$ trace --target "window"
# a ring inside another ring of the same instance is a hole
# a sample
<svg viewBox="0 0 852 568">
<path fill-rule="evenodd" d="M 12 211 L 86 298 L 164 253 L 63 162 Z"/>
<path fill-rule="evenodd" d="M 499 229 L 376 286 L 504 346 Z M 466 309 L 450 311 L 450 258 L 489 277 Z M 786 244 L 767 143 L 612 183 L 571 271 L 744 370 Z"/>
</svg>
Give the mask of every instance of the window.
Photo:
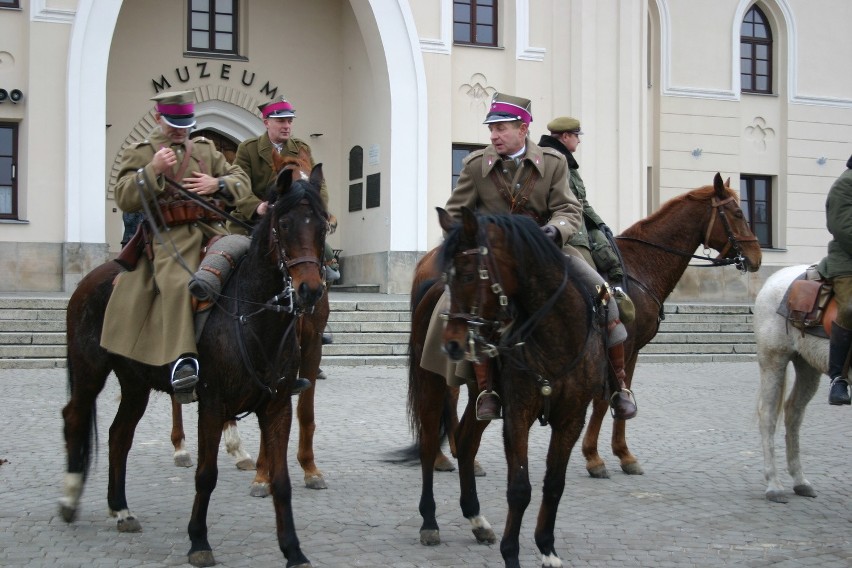
<svg viewBox="0 0 852 568">
<path fill-rule="evenodd" d="M 454 0 L 453 17 L 454 43 L 488 46 L 497 46 L 497 0 Z"/>
<path fill-rule="evenodd" d="M 0 8 L 20 8 L 20 4 L 19 0 L 0 0 Z"/>
<path fill-rule="evenodd" d="M 452 147 L 452 176 L 450 189 L 452 191 L 455 187 L 462 169 L 464 159 L 473 151 L 486 147 L 482 145 L 462 144 L 454 144 Z"/>
<path fill-rule="evenodd" d="M 17 219 L 18 196 L 17 191 L 17 139 L 18 129 L 17 124 L 0 122 L 0 219 Z"/>
<path fill-rule="evenodd" d="M 189 9 L 188 28 L 188 50 L 192 52 L 203 52 L 208 54 L 238 55 L 237 35 L 238 23 L 238 11 L 237 0 L 190 0 L 188 5 Z"/>
<path fill-rule="evenodd" d="M 772 181 L 770 176 L 752 175 L 740 175 L 740 205 L 761 247 L 772 248 Z"/>
<path fill-rule="evenodd" d="M 745 15 L 741 28 L 741 88 L 743 92 L 760 93 L 772 93 L 772 35 L 766 16 L 757 6 L 752 6 Z"/>
</svg>

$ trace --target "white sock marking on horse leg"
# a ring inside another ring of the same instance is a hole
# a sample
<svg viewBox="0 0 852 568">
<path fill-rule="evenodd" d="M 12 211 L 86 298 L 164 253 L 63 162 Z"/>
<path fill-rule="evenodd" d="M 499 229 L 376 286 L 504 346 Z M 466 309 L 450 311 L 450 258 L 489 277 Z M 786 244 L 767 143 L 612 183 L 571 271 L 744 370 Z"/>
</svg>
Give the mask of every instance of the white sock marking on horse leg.
<svg viewBox="0 0 852 568">
<path fill-rule="evenodd" d="M 82 492 L 83 484 L 83 476 L 79 473 L 66 473 L 64 477 L 63 490 L 64 495 L 60 499 L 60 504 L 65 507 L 76 509 Z"/>
<path fill-rule="evenodd" d="M 487 530 L 493 530 L 490 524 L 487 520 L 483 515 L 478 515 L 470 519 L 470 522 L 472 526 L 472 529 L 477 529 L 479 528 Z"/>
<path fill-rule="evenodd" d="M 560 558 L 554 554 L 549 554 L 542 557 L 542 567 L 547 568 L 559 568 L 563 567 L 563 563 L 562 563 Z"/>
<path fill-rule="evenodd" d="M 123 509 L 119 511 L 110 511 L 110 516 L 117 517 L 118 521 L 116 522 L 121 523 L 130 518 L 131 520 L 135 516 L 127 509 Z"/>
<path fill-rule="evenodd" d="M 242 449 L 242 441 L 237 428 L 236 425 L 230 424 L 223 430 L 223 435 L 226 451 L 238 462 L 245 459 L 250 460 L 252 459 L 250 455 Z"/>
</svg>

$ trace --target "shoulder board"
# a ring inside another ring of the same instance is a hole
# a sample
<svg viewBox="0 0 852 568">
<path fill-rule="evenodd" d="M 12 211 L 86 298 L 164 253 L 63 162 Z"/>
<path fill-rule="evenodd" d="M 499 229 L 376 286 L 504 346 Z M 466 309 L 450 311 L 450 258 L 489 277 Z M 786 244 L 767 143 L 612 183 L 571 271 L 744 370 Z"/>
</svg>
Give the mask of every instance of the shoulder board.
<svg viewBox="0 0 852 568">
<path fill-rule="evenodd" d="M 555 149 L 547 147 L 541 147 L 543 154 L 548 155 L 550 155 L 558 158 L 561 157 L 564 159 L 564 155 Z"/>
<path fill-rule="evenodd" d="M 128 147 L 133 148 L 139 148 L 147 145 L 148 146 L 152 146 L 152 143 L 147 139 L 141 141 L 133 143 Z"/>
<path fill-rule="evenodd" d="M 212 144 L 214 143 L 210 140 L 202 136 L 194 138 L 191 140 L 195 143 L 201 143 Z"/>
<path fill-rule="evenodd" d="M 484 153 L 485 149 L 484 148 L 473 151 L 464 158 L 463 162 L 466 163 L 482 157 Z"/>
</svg>

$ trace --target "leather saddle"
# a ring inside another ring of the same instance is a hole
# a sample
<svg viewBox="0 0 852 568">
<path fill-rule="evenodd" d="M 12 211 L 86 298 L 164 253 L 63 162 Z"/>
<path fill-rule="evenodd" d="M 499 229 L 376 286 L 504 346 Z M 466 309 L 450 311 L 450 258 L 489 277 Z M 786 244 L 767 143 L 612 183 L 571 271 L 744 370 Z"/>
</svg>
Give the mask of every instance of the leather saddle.
<svg viewBox="0 0 852 568">
<path fill-rule="evenodd" d="M 791 325 L 805 333 L 824 338 L 830 338 L 831 323 L 836 319 L 837 311 L 837 304 L 833 292 L 833 287 L 831 282 L 819 276 L 814 267 L 810 267 L 806 272 L 801 275 L 790 284 L 777 310 L 780 315 L 784 316 Z"/>
</svg>

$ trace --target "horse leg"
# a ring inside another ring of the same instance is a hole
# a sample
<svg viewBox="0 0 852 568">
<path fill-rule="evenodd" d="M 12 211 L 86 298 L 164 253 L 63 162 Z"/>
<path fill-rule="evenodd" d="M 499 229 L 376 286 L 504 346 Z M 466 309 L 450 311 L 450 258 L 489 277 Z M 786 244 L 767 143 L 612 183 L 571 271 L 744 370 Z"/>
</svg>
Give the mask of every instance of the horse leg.
<svg viewBox="0 0 852 568">
<path fill-rule="evenodd" d="M 531 499 L 531 485 L 529 477 L 528 456 L 528 439 L 529 429 L 534 419 L 524 420 L 523 414 L 515 411 L 508 411 L 504 417 L 503 433 L 504 437 L 504 450 L 507 462 L 507 500 L 508 508 L 504 531 L 500 544 L 500 551 L 507 568 L 520 568 L 519 555 L 519 536 L 523 517 Z M 555 554 L 549 554 L 542 559 L 557 558 Z M 552 542 L 548 550 L 553 549 Z M 551 460 L 548 455 L 548 465 Z M 551 473 L 550 466 L 547 473 Z"/>
<path fill-rule="evenodd" d="M 765 493 L 766 499 L 773 502 L 788 503 L 776 469 L 774 439 L 779 416 L 784 398 L 786 379 L 786 370 L 789 360 L 786 356 L 779 358 L 777 353 L 767 353 L 758 344 L 758 360 L 760 371 L 760 384 L 758 400 L 758 414 L 764 462 L 764 476 L 767 486 Z"/>
<path fill-rule="evenodd" d="M 591 477 L 604 479 L 610 477 L 604 461 L 598 451 L 598 442 L 603 420 L 608 413 L 609 406 L 607 401 L 602 399 L 595 399 L 592 403 L 592 413 L 587 426 L 582 445 L 582 451 L 586 461 L 586 469 Z"/>
<path fill-rule="evenodd" d="M 322 311 L 313 319 L 305 319 L 303 331 L 300 337 L 301 359 L 299 374 L 309 380 L 313 386 L 299 395 L 297 407 L 297 416 L 299 424 L 299 444 L 297 454 L 297 458 L 304 472 L 304 481 L 307 488 L 312 489 L 326 489 L 327 485 L 320 469 L 316 466 L 313 448 L 313 440 L 316 427 L 315 422 L 314 403 L 317 377 L 322 353 L 322 345 L 321 338 L 327 316 L 323 318 Z"/>
<path fill-rule="evenodd" d="M 631 475 L 643 475 L 644 472 L 636 457 L 631 453 L 627 445 L 626 436 L 626 420 L 613 420 L 613 426 L 611 444 L 611 448 L 614 455 L 619 459 L 621 468 L 624 473 Z M 633 375 L 638 356 L 638 353 L 634 353 L 626 365 L 626 379 L 625 384 L 628 389 L 631 387 Z"/>
<path fill-rule="evenodd" d="M 481 514 L 477 492 L 474 471 L 474 459 L 478 451 L 482 435 L 489 422 L 476 420 L 475 415 L 475 397 L 469 396 L 462 419 L 459 424 L 456 437 L 458 455 L 460 492 L 460 503 L 463 515 L 470 521 L 473 533 L 479 543 L 493 544 L 497 540 L 492 528 L 485 516 Z"/>
<path fill-rule="evenodd" d="M 786 451 L 789 474 L 794 478 L 794 491 L 797 495 L 816 498 L 816 494 L 810 482 L 804 477 L 801 464 L 800 455 L 799 435 L 807 404 L 817 392 L 821 376 L 821 372 L 815 369 L 800 356 L 793 361 L 796 372 L 796 378 L 785 405 L 785 413 Z"/>
<path fill-rule="evenodd" d="M 423 520 L 420 530 L 420 541 L 422 545 L 429 546 L 440 544 L 440 532 L 436 518 L 436 506 L 434 498 L 434 466 L 441 442 L 440 433 L 440 425 L 442 418 L 442 401 L 446 400 L 448 388 L 443 377 L 431 373 L 417 366 L 411 369 L 410 381 L 418 383 L 418 392 L 417 401 L 411 410 L 417 414 L 419 426 L 417 434 L 422 477 L 421 495 L 419 503 L 419 511 Z"/>
<path fill-rule="evenodd" d="M 171 441 L 174 448 L 174 452 L 173 456 L 174 462 L 177 467 L 192 467 L 192 459 L 185 447 L 185 435 L 182 418 L 182 405 L 175 400 L 173 395 L 170 396 L 172 411 L 172 422 Z"/>
<path fill-rule="evenodd" d="M 460 387 L 448 386 L 448 393 L 446 397 L 444 414 L 442 418 L 444 423 L 444 427 L 447 437 L 450 450 L 452 456 L 457 456 L 455 433 L 458 429 L 459 423 L 457 408 L 460 391 Z M 434 467 L 435 471 L 445 471 L 450 472 L 455 471 L 456 468 L 452 461 L 444 454 L 439 445 Z M 482 477 L 486 476 L 486 472 L 478 460 L 474 459 L 474 476 L 478 477 Z"/>
<path fill-rule="evenodd" d="M 74 521 L 77 515 L 80 499 L 91 463 L 92 446 L 96 436 L 97 423 L 95 402 L 106 381 L 109 371 L 106 361 L 94 361 L 88 358 L 74 356 L 74 352 L 69 352 L 68 365 L 68 379 L 71 386 L 71 396 L 62 411 L 67 459 L 67 466 L 63 484 L 63 494 L 59 501 L 59 511 L 62 518 L 69 523 Z"/>
<path fill-rule="evenodd" d="M 271 480 L 271 490 L 275 511 L 277 535 L 279 547 L 287 560 L 287 567 L 309 568 L 311 564 L 302 551 L 296 531 L 292 508 L 292 490 L 287 461 L 288 444 L 292 420 L 292 403 L 289 398 L 285 401 L 279 400 L 268 404 L 264 410 L 258 414 L 259 421 L 269 466 L 269 472 Z"/>
<path fill-rule="evenodd" d="M 258 457 L 256 461 L 256 474 L 250 486 L 250 496 L 264 498 L 270 494 L 270 481 L 269 470 L 264 431 L 260 430 L 260 443 L 258 453 Z"/>
<path fill-rule="evenodd" d="M 564 566 L 556 551 L 554 534 L 557 512 L 564 490 L 567 467 L 572 449 L 580 435 L 583 427 L 582 420 L 574 418 L 584 416 L 585 412 L 579 410 L 571 412 L 566 412 L 562 415 L 568 417 L 568 423 L 560 420 L 558 424 L 551 422 L 551 438 L 547 455 L 545 475 L 542 492 L 542 502 L 540 508 L 534 536 L 537 545 L 542 555 L 542 565 L 549 567 L 559 567 Z"/>
<path fill-rule="evenodd" d="M 188 553 L 188 562 L 197 567 L 206 567 L 215 565 L 215 560 L 208 539 L 207 516 L 210 498 L 216 486 L 218 477 L 217 455 L 223 428 L 223 422 L 218 408 L 211 408 L 206 405 L 199 408 L 198 431 L 198 463 L 195 476 L 195 486 L 196 492 L 190 520 L 188 524 L 188 533 L 191 543 L 191 547 Z"/>
<path fill-rule="evenodd" d="M 109 431 L 109 450 L 108 503 L 110 516 L 117 517 L 117 528 L 119 532 L 141 532 L 141 525 L 135 516 L 129 510 L 126 498 L 127 457 L 132 445 L 136 427 L 144 414 L 149 400 L 150 391 L 147 385 L 141 386 L 144 382 L 143 377 L 134 373 L 129 375 L 128 381 L 122 382 L 122 395 L 118 410 Z"/>
<path fill-rule="evenodd" d="M 236 467 L 241 470 L 246 471 L 254 470 L 256 466 L 254 461 L 248 453 L 242 448 L 242 441 L 237 426 L 237 422 L 234 418 L 225 422 L 223 430 L 223 436 L 226 452 L 234 458 Z"/>
</svg>

